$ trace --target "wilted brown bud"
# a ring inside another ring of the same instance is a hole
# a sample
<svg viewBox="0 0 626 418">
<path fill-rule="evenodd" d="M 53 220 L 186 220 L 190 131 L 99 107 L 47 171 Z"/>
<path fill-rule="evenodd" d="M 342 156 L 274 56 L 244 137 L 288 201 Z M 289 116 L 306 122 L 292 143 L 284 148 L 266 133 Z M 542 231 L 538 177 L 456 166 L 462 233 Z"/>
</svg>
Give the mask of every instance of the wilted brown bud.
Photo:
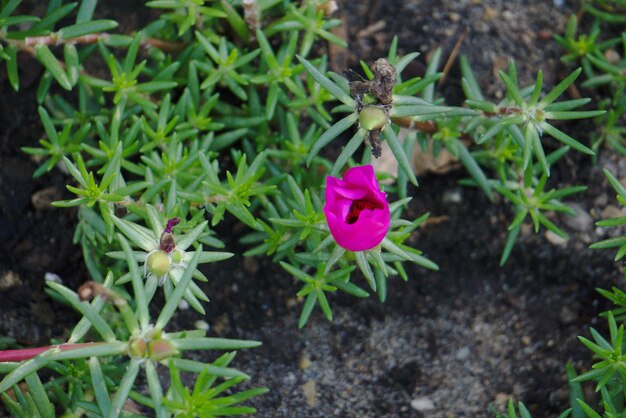
<svg viewBox="0 0 626 418">
<path fill-rule="evenodd" d="M 393 99 L 393 88 L 396 82 L 396 71 L 395 67 L 388 63 L 387 59 L 383 58 L 379 58 L 372 66 L 372 70 L 374 74 L 374 78 L 370 83 L 370 93 L 383 104 L 388 105 L 392 103 Z"/>
<path fill-rule="evenodd" d="M 81 301 L 86 301 L 90 300 L 99 295 L 106 299 L 110 298 L 109 290 L 99 283 L 94 281 L 86 281 L 78 290 L 78 296 Z"/>
</svg>

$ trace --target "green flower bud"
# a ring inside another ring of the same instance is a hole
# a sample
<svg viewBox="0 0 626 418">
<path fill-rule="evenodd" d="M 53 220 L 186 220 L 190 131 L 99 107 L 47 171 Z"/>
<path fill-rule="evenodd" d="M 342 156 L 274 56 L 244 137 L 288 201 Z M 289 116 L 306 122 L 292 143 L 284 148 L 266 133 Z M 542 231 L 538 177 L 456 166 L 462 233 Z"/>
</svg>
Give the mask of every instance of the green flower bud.
<svg viewBox="0 0 626 418">
<path fill-rule="evenodd" d="M 171 257 L 172 261 L 176 264 L 179 264 L 183 259 L 183 254 L 180 250 L 176 249 L 171 253 Z"/>
<path fill-rule="evenodd" d="M 362 127 L 369 131 L 377 129 L 382 129 L 387 122 L 387 116 L 385 112 L 379 107 L 373 106 L 368 106 L 361 110 L 359 114 L 359 121 Z"/>
<path fill-rule="evenodd" d="M 158 277 L 164 276 L 170 269 L 171 265 L 171 259 L 165 252 L 161 250 L 157 250 L 149 255 L 146 261 L 147 267 L 148 272 Z"/>
<path fill-rule="evenodd" d="M 128 344 L 128 352 L 131 357 L 136 358 L 142 358 L 146 356 L 146 349 L 147 347 L 144 338 L 140 337 L 132 337 Z"/>
</svg>

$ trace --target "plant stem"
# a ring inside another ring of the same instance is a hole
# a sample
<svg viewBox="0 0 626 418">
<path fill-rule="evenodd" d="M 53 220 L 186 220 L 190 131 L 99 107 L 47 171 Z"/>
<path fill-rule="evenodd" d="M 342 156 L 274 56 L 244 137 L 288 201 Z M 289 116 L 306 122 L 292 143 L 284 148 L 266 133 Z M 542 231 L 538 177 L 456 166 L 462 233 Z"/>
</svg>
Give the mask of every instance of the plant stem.
<svg viewBox="0 0 626 418">
<path fill-rule="evenodd" d="M 34 55 L 34 45 L 44 45 L 55 46 L 67 44 L 91 44 L 106 40 L 111 34 L 104 32 L 102 33 L 92 34 L 66 39 L 61 39 L 54 32 L 48 35 L 40 36 L 26 37 L 22 40 L 0 39 L 1 40 L 10 44 L 21 50 Z M 187 45 L 181 42 L 173 42 L 155 38 L 146 38 L 141 41 L 141 46 L 145 48 L 155 47 L 167 52 L 181 52 Z"/>
<path fill-rule="evenodd" d="M 64 344 L 32 348 L 5 350 L 0 350 L 0 363 L 5 362 L 18 362 L 28 360 L 52 348 L 58 348 L 62 351 L 65 351 L 85 347 L 92 346 L 99 343 L 90 342 L 88 343 Z"/>
</svg>

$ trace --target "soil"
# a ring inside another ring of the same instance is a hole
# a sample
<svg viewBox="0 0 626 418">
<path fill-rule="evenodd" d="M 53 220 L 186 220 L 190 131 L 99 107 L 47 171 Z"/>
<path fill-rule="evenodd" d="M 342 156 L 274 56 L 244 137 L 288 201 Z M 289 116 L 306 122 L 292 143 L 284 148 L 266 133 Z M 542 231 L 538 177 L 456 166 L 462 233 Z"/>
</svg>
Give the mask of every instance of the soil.
<svg viewBox="0 0 626 418">
<path fill-rule="evenodd" d="M 554 417 L 568 407 L 568 391 L 564 368 L 570 360 L 580 372 L 591 366 L 591 356 L 575 336 L 588 334 L 587 326 L 605 327 L 596 315 L 607 306 L 594 289 L 621 283 L 620 267 L 612 261 L 612 251 L 589 251 L 588 244 L 605 237 L 606 231 L 595 228 L 594 222 L 614 210 L 614 194 L 601 172 L 607 167 L 619 178 L 626 177 L 626 162 L 608 150 L 602 150 L 598 163 L 572 152 L 555 167 L 550 182 L 555 186 L 586 184 L 589 190 L 574 198 L 577 216 L 553 218 L 571 234 L 568 241 L 524 229 L 507 265 L 498 266 L 512 212 L 504 202 L 490 203 L 479 190 L 458 186 L 463 171 L 420 177 L 420 188 L 413 188 L 408 219 L 430 211 L 432 220 L 411 237 L 412 242 L 442 267 L 438 273 L 411 267 L 407 284 L 396 278 L 389 283 L 389 299 L 383 304 L 374 298 L 362 300 L 338 295 L 331 297 L 335 318 L 329 323 L 316 310 L 304 331 L 296 328 L 302 301 L 294 297 L 299 285 L 286 273 L 264 258 L 245 259 L 239 255 L 209 267 L 206 290 L 211 299 L 205 319 L 213 336 L 260 340 L 263 346 L 239 353 L 234 365 L 252 376 L 251 386 L 268 386 L 270 393 L 247 402 L 259 409 L 258 417 L 486 417 L 489 403 L 501 410 L 509 398 L 524 401 L 535 417 Z M 33 146 L 42 135 L 34 96 L 39 68 L 33 61 L 19 94 L 10 91 L 4 71 L 0 72 L 0 196 L 0 337 L 13 337 L 21 345 L 42 345 L 54 338 L 64 339 L 78 316 L 49 298 L 43 291 L 45 273 L 55 273 L 70 288 L 77 288 L 87 277 L 78 247 L 71 243 L 77 215 L 73 210 L 50 208 L 46 203 L 64 196 L 67 179 L 59 170 L 36 180 L 30 176 L 37 166 L 19 147 Z M 461 52 L 467 54 L 487 95 L 496 99 L 504 90 L 493 74 L 514 57 L 521 80 L 529 82 L 540 67 L 548 87 L 570 70 L 558 62 L 559 49 L 550 35 L 562 32 L 566 19 L 577 9 L 544 0 L 374 1 L 339 2 L 340 12 L 346 20 L 343 30 L 351 46 L 350 54 L 333 62 L 357 68 L 358 58 L 370 62 L 383 55 L 393 35 L 398 34 L 400 54 L 418 50 L 424 54 L 406 70 L 418 75 L 424 68 L 424 57 L 441 45 L 445 61 L 464 32 Z M 237 241 L 244 229 L 235 224 L 217 228 L 230 251 L 240 254 L 245 250 Z M 454 64 L 442 88 L 449 101 L 460 100 L 458 68 Z M 181 311 L 174 317 L 173 329 L 190 329 L 199 318 L 194 311 Z M 587 142 L 590 124 L 563 127 Z M 128 8 L 108 15 L 128 23 Z"/>
</svg>

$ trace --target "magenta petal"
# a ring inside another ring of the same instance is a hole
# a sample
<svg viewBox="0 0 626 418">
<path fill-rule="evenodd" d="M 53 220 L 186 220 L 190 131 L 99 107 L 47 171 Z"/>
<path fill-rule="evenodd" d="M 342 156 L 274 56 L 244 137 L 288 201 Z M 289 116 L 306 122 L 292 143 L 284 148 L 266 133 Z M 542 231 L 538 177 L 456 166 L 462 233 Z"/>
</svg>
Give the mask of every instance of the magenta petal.
<svg viewBox="0 0 626 418">
<path fill-rule="evenodd" d="M 386 200 L 386 194 L 380 190 L 372 165 L 353 167 L 346 172 L 342 179 L 327 177 L 326 198 L 326 203 L 323 209 L 327 220 L 330 232 L 337 243 L 344 248 L 351 251 L 365 251 L 375 247 L 385 238 L 390 226 L 390 217 L 389 206 Z M 359 201 L 355 207 L 358 207 L 351 223 L 346 222 L 354 201 Z"/>
<path fill-rule="evenodd" d="M 353 167 L 347 170 L 342 179 L 346 183 L 356 186 L 359 186 L 374 191 L 379 191 L 378 181 L 377 181 L 374 170 L 372 165 L 367 165 L 363 166 L 359 166 Z"/>
</svg>

